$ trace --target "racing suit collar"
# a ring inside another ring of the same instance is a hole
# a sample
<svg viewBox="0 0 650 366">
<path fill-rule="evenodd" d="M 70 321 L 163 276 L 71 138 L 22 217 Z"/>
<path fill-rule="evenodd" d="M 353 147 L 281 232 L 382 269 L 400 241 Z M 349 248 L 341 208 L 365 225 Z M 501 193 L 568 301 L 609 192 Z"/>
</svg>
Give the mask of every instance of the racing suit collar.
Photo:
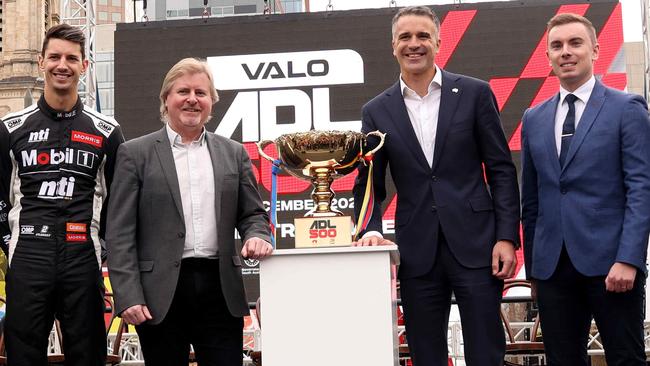
<svg viewBox="0 0 650 366">
<path fill-rule="evenodd" d="M 64 111 L 56 110 L 49 106 L 45 100 L 44 95 L 41 96 L 38 102 L 38 106 L 41 111 L 54 120 L 63 120 L 72 119 L 81 114 L 84 107 L 82 102 L 80 98 L 78 98 L 76 103 L 72 110 L 68 111 Z"/>
</svg>

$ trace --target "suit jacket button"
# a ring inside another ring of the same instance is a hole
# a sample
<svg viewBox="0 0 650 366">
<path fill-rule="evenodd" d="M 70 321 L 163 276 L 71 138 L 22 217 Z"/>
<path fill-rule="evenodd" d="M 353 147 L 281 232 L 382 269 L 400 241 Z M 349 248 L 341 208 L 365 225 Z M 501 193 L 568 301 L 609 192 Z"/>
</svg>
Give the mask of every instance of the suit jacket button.
<svg viewBox="0 0 650 366">
<path fill-rule="evenodd" d="M 561 191 L 561 195 L 562 193 L 563 195 L 567 193 L 567 190 L 566 189 L 562 189 Z"/>
<path fill-rule="evenodd" d="M 180 261 L 176 260 L 178 261 L 174 261 L 174 265 L 175 267 L 179 267 L 180 263 Z"/>
<path fill-rule="evenodd" d="M 179 232 L 178 235 L 179 238 L 183 238 L 185 237 L 185 233 L 181 232 Z"/>
<path fill-rule="evenodd" d="M 432 181 L 437 182 L 438 181 L 438 177 L 434 175 L 433 177 L 432 175 Z"/>
<path fill-rule="evenodd" d="M 432 205 L 431 208 L 432 212 L 436 212 L 437 211 L 437 207 L 436 205 Z"/>
</svg>

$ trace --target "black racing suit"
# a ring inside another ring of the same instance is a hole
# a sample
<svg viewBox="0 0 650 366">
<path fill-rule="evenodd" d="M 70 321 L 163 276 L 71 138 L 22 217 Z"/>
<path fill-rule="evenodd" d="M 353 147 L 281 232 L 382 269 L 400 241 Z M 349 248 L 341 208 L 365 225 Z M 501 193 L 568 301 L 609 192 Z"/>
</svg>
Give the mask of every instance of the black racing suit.
<svg viewBox="0 0 650 366">
<path fill-rule="evenodd" d="M 55 317 L 61 324 L 66 365 L 90 366 L 103 365 L 106 355 L 106 337 L 104 321 L 103 281 L 101 271 L 99 236 L 103 236 L 104 215 L 108 190 L 113 175 L 116 150 L 124 139 L 119 126 L 113 119 L 83 106 L 79 99 L 71 111 L 64 112 L 53 110 L 42 96 L 37 104 L 18 112 L 5 116 L 0 124 L 0 199 L 10 210 L 6 221 L 0 221 L 0 237 L 10 237 L 8 244 L 9 269 L 6 277 L 7 309 L 5 328 L 6 347 L 9 364 L 15 366 L 34 366 L 47 365 L 46 352 L 49 334 Z"/>
</svg>

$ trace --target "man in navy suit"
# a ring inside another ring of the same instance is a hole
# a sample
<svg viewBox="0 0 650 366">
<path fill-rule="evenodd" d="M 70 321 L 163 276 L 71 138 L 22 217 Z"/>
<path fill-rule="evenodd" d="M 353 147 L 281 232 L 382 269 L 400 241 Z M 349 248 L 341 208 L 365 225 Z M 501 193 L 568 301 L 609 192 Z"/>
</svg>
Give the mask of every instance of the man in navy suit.
<svg viewBox="0 0 650 366">
<path fill-rule="evenodd" d="M 364 106 L 362 130 L 366 132 L 377 130 L 387 133 L 385 145 L 375 156 L 373 177 L 375 197 L 373 213 L 362 238 L 355 245 L 383 245 L 381 203 L 386 198 L 385 179 L 388 164 L 398 197 L 396 216 L 396 239 L 401 258 L 399 274 L 409 348 L 415 366 L 447 366 L 447 330 L 452 291 L 458 303 L 462 322 L 466 361 L 469 366 L 503 366 L 505 340 L 499 313 L 503 279 L 513 276 L 516 265 L 515 249 L 518 245 L 519 195 L 515 169 L 501 124 L 495 98 L 486 82 L 444 71 L 435 65 L 434 58 L 439 48 L 439 20 L 428 7 L 409 7 L 400 10 L 392 20 L 392 51 L 400 66 L 401 76 L 399 81 Z M 357 214 L 362 202 L 369 170 L 363 166 L 360 170 L 354 190 Z"/>
<path fill-rule="evenodd" d="M 588 19 L 574 14 L 560 14 L 550 20 L 547 27 L 548 33 L 547 56 L 555 74 L 560 80 L 560 92 L 545 102 L 524 112 L 522 135 L 522 210 L 526 272 L 536 288 L 548 365 L 586 366 L 588 362 L 587 351 L 587 338 L 593 315 L 600 332 L 608 365 L 646 365 L 643 334 L 643 302 L 646 267 L 645 263 L 650 221 L 650 122 L 645 101 L 640 97 L 608 88 L 594 78 L 593 63 L 598 58 L 599 50 L 594 27 Z"/>
</svg>

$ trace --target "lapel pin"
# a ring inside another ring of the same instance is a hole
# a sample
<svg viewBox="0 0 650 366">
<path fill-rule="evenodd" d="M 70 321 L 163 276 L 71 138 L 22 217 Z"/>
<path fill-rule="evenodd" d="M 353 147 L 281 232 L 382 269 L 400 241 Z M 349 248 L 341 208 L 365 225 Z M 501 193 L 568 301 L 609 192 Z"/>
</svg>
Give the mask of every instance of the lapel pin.
<svg viewBox="0 0 650 366">
<path fill-rule="evenodd" d="M 453 88 L 450 90 L 454 93 L 458 93 L 459 89 L 457 88 Z"/>
</svg>

